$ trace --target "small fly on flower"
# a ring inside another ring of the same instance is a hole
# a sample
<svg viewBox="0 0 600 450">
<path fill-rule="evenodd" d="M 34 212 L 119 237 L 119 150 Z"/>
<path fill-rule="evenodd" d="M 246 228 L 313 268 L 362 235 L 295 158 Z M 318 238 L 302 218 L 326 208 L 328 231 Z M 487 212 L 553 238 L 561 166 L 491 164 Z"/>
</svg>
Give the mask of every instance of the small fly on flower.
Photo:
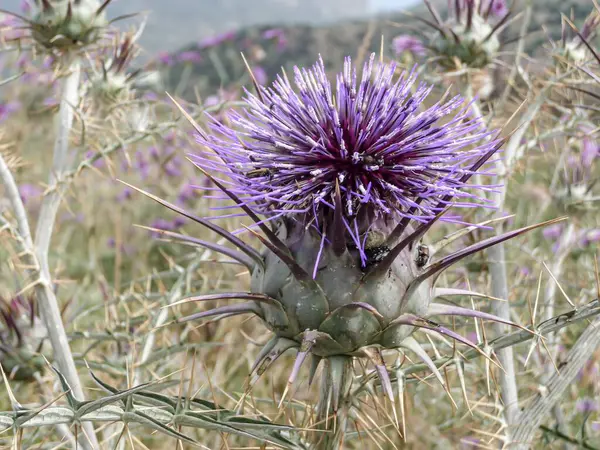
<svg viewBox="0 0 600 450">
<path fill-rule="evenodd" d="M 269 178 L 272 174 L 272 173 L 269 169 L 264 168 L 260 169 L 254 169 L 249 171 L 244 174 L 248 178 L 256 178 L 265 176 L 269 176 Z"/>
<path fill-rule="evenodd" d="M 423 267 L 429 262 L 430 254 L 430 250 L 428 246 L 423 244 L 419 244 L 417 251 L 416 263 L 417 267 Z"/>
</svg>

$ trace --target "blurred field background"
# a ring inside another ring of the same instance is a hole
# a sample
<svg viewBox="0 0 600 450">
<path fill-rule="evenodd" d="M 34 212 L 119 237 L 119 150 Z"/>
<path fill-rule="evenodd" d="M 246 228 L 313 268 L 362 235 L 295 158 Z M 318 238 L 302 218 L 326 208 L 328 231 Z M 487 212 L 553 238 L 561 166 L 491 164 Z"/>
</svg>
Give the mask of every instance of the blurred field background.
<svg viewBox="0 0 600 450">
<path fill-rule="evenodd" d="M 157 316 L 170 297 L 247 288 L 250 274 L 218 254 L 165 240 L 143 226 L 167 229 L 209 241 L 218 241 L 220 237 L 170 212 L 121 182 L 127 182 L 205 217 L 219 214 L 212 209 L 223 204 L 211 197 L 211 183 L 185 158 L 198 151 L 192 130 L 164 93 L 169 92 L 202 123 L 205 110 L 217 116 L 239 105 L 244 86 L 251 89 L 251 80 L 239 52 L 243 52 L 260 84 L 268 85 L 283 68 L 312 65 L 320 53 L 332 74 L 338 71 L 345 55 L 362 62 L 374 50 L 386 60 L 397 58 L 391 44 L 395 35 L 413 33 L 403 9 L 425 16 L 426 8 L 417 1 L 320 0 L 134 1 L 119 0 L 108 8 L 110 17 L 147 10 L 147 25 L 139 42 L 142 49 L 129 70 L 141 69 L 144 75 L 135 96 L 112 111 L 85 104 L 77 113 L 70 143 L 76 151 L 52 240 L 50 268 L 75 358 L 90 399 L 102 395 L 91 380 L 87 366 L 102 380 L 120 389 L 151 380 L 163 379 L 162 391 L 178 396 L 184 388 L 233 409 L 241 395 L 247 374 L 268 331 L 257 319 L 232 318 L 226 321 L 155 327 Z M 561 110 L 545 104 L 527 136 L 532 141 L 527 155 L 511 174 L 506 212 L 514 215 L 510 227 L 524 226 L 567 214 L 577 228 L 577 239 L 563 256 L 557 246 L 566 224 L 528 234 L 506 244 L 513 321 L 528 326 L 531 321 L 531 304 L 538 294 L 538 279 L 542 276 L 544 290 L 552 281 L 543 263 L 552 268 L 558 257 L 565 259 L 557 278 L 565 294 L 557 293 L 556 315 L 571 309 L 565 295 L 579 306 L 596 298 L 595 263 L 600 235 L 600 218 L 597 207 L 574 213 L 552 197 L 551 187 L 569 135 L 536 140 Z M 406 397 L 406 440 L 394 433 L 390 413 L 375 396 L 365 406 L 363 429 L 369 430 L 346 444 L 348 449 L 499 448 L 504 427 L 496 379 L 488 380 L 483 359 L 465 365 L 467 384 L 464 392 L 454 369 L 445 372 L 456 408 L 441 387 L 429 379 L 409 384 Z M 0 152 L 9 160 L 33 227 L 36 222 L 51 166 L 57 103 L 57 74 L 39 58 L 35 62 L 12 53 L 2 53 L 1 79 L 21 73 L 21 79 L 0 86 Z M 596 352 L 564 395 L 558 412 L 544 422 L 535 448 L 600 448 L 600 353 Z M 278 414 L 277 402 L 285 387 L 294 356 L 286 354 L 264 375 L 253 390 L 253 405 L 268 417 L 301 428 L 307 425 L 311 402 L 319 393 L 301 377 L 288 408 Z M 579 26 L 594 7 L 590 0 L 537 0 L 532 2 L 532 14 L 524 49 L 532 56 L 546 59 L 549 38 L 560 38 L 562 13 L 570 15 Z M 9 386 L 22 404 L 42 404 L 55 398 L 56 378 L 38 353 L 39 347 L 30 361 L 0 361 L 12 379 Z M 7 305 L 19 290 L 24 298 L 31 296 L 8 229 L 1 227 L 0 296 Z M 543 388 L 546 354 L 544 347 L 538 346 L 525 367 L 529 342 L 515 347 L 520 396 L 524 405 Z M 489 292 L 489 275 L 485 257 L 480 255 L 444 275 L 445 285 Z M 192 430 L 188 434 L 209 449 L 259 449 L 259 442 L 214 431 Z M 132 425 L 132 438 L 122 440 L 126 448 L 193 448 L 172 438 Z M 502 116 L 492 116 L 493 127 L 510 129 L 519 124 L 519 117 L 506 121 L 539 86 L 517 85 Z M 19 448 L 60 448 L 60 438 L 51 428 L 25 431 Z M 565 328 L 558 348 L 553 348 L 556 368 L 587 323 Z M 516 41 L 504 48 L 506 67 L 495 68 L 496 92 L 501 94 L 515 49 Z M 478 341 L 472 320 L 455 322 L 456 330 Z M 240 230 L 244 218 L 234 217 L 217 221 L 228 230 Z M 121 429 L 105 427 L 103 448 L 110 448 Z M 129 30 L 144 19 L 138 16 L 118 23 L 122 30 Z M 527 58 L 523 66 L 534 75 L 544 69 Z M 0 434 L 0 448 L 14 448 L 10 434 Z M 2 0 L 1 8 L 18 12 L 18 0 Z M 141 360 L 142 348 L 149 339 L 155 339 L 152 352 Z M 9 397 L 1 393 L 0 410 L 11 411 Z M 507 36 L 518 36 L 520 21 L 505 30 Z M 440 236 L 455 228 L 442 224 L 434 232 Z M 477 308 L 487 310 L 491 300 L 476 299 Z M 244 238 L 258 247 L 260 243 L 244 233 Z M 436 90 L 443 92 L 448 85 L 441 82 Z M 0 212 L 8 209 L 0 196 Z M 190 313 L 199 306 L 183 307 Z M 400 61 L 409 68 L 413 60 Z M 593 176 L 600 176 L 598 163 Z"/>
</svg>

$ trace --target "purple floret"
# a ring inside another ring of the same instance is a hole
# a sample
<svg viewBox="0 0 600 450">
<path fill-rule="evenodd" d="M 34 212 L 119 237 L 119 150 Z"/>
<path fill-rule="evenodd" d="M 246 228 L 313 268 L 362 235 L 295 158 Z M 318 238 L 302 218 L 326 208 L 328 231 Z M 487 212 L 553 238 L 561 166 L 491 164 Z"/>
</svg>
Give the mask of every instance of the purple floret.
<svg viewBox="0 0 600 450">
<path fill-rule="evenodd" d="M 426 52 L 425 46 L 421 40 L 413 36 L 409 35 L 397 35 L 392 41 L 392 46 L 396 55 L 399 55 L 405 52 L 409 52 L 417 56 L 424 56 Z"/>
<path fill-rule="evenodd" d="M 423 222 L 428 221 L 448 205 L 471 207 L 483 204 L 474 192 L 464 192 L 466 175 L 473 174 L 469 167 L 484 155 L 492 154 L 500 146 L 495 133 L 488 131 L 481 120 L 472 116 L 470 107 L 460 95 L 427 108 L 422 105 L 434 87 L 422 83 L 415 86 L 416 76 L 405 73 L 395 80 L 396 64 L 375 64 L 373 55 L 364 66 L 360 82 L 349 58 L 345 60 L 343 72 L 337 75 L 335 86 L 330 85 L 322 59 L 309 70 L 294 68 L 296 90 L 285 75 L 279 76 L 270 88 L 260 88 L 260 97 L 247 92 L 245 113 L 232 111 L 228 114 L 231 127 L 213 120 L 210 125 L 212 133 L 208 136 L 198 136 L 198 142 L 216 153 L 220 160 L 215 160 L 211 152 L 204 152 L 193 159 L 209 173 L 221 172 L 229 177 L 228 187 L 256 212 L 271 218 L 284 215 L 313 225 L 322 231 L 332 219 L 336 206 L 336 183 L 340 188 L 342 213 L 346 229 L 359 248 L 363 247 L 362 238 L 365 226 L 382 217 L 396 219 L 407 218 Z M 481 190 L 491 190 L 491 186 L 476 186 Z"/>
</svg>

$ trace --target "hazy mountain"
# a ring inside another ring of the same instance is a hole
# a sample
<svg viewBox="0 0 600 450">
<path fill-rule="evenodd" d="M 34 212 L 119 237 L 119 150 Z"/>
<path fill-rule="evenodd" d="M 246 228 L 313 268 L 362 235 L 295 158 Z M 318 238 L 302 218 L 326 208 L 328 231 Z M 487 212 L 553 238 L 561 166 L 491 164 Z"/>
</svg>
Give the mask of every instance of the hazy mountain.
<svg viewBox="0 0 600 450">
<path fill-rule="evenodd" d="M 149 12 L 147 27 L 141 41 L 142 46 L 152 55 L 160 51 L 172 51 L 187 44 L 218 33 L 260 25 L 320 24 L 350 19 L 364 18 L 385 10 L 403 8 L 420 0 L 114 0 L 107 12 L 113 17 L 134 12 L 145 11 Z M 17 12 L 22 0 L 0 0 L 0 7 Z M 128 26 L 126 21 L 122 26 Z"/>
<path fill-rule="evenodd" d="M 284 67 L 288 70 L 294 65 L 305 66 L 313 64 L 320 54 L 328 68 L 337 68 L 344 57 L 349 55 L 361 59 L 371 52 L 379 52 L 383 36 L 384 50 L 388 55 L 392 55 L 390 45 L 394 37 L 403 33 L 414 33 L 415 20 L 397 12 L 386 12 L 358 20 L 341 20 L 334 23 L 309 25 L 289 25 L 281 28 L 286 37 L 286 44 L 282 50 L 272 41 L 264 38 L 265 26 L 249 27 L 239 30 L 233 38 L 209 50 L 201 49 L 194 43 L 182 48 L 180 55 L 195 56 L 198 60 L 193 63 L 187 60 L 172 67 L 166 73 L 167 88 L 175 93 L 182 79 L 187 80 L 189 89 L 178 93 L 192 99 L 197 91 L 204 96 L 213 94 L 221 87 L 233 87 L 250 83 L 246 69 L 240 57 L 240 51 L 244 52 L 252 65 L 265 81 L 270 80 Z M 555 39 L 560 39 L 561 21 L 560 14 L 573 12 L 576 22 L 581 25 L 585 17 L 592 11 L 593 5 L 590 0 L 534 0 L 533 11 L 526 42 L 527 51 L 537 53 L 545 52 L 542 47 L 548 40 L 543 28 Z M 516 21 L 503 34 L 503 40 L 513 42 L 506 50 L 512 50 L 521 25 L 521 21 Z M 430 17 L 422 2 L 418 2 L 410 10 L 421 17 Z M 448 0 L 436 0 L 441 16 L 446 17 L 445 6 Z M 418 24 L 425 31 L 426 25 Z M 385 4 L 381 1 L 380 8 Z"/>
</svg>

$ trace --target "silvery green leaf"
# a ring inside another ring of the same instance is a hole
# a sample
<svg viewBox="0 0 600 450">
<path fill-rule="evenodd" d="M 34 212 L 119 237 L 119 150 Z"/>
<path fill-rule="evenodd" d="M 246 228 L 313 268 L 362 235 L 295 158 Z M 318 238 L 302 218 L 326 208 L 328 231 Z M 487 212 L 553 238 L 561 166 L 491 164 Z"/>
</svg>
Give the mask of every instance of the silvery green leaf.
<svg viewBox="0 0 600 450">
<path fill-rule="evenodd" d="M 54 370 L 58 377 L 66 397 L 69 404 L 73 409 L 77 409 L 80 403 L 80 401 L 75 398 L 72 393 L 72 389 L 65 377 L 61 374 L 59 370 L 52 365 L 52 369 Z"/>
<path fill-rule="evenodd" d="M 12 418 L 10 413 L 6 414 L 2 413 L 0 415 L 0 431 L 10 428 L 13 426 L 14 422 L 13 418 Z"/>
<path fill-rule="evenodd" d="M 21 416 L 14 421 L 14 425 L 19 428 L 30 427 L 34 427 L 63 424 L 69 424 L 73 422 L 75 414 L 71 408 L 63 406 L 53 406 L 55 407 L 50 407 L 37 411 L 28 411 L 27 414 Z"/>
<path fill-rule="evenodd" d="M 152 417 L 140 411 L 137 411 L 133 413 L 126 413 L 126 415 L 130 420 L 168 435 L 175 438 L 186 442 L 190 444 L 196 446 L 200 446 L 197 442 L 185 435 L 163 424 Z"/>
<path fill-rule="evenodd" d="M 150 392 L 140 392 L 134 395 L 134 399 L 154 405 L 169 408 L 174 413 L 177 406 L 177 401 L 172 398 L 168 396 L 156 393 Z"/>
<path fill-rule="evenodd" d="M 142 393 L 138 393 L 133 396 L 134 401 L 150 405 L 150 406 L 157 407 L 172 414 L 176 413 L 175 412 L 175 408 L 168 397 L 160 394 L 153 393 L 147 392 Z"/>
<path fill-rule="evenodd" d="M 173 422 L 173 414 L 170 412 L 160 407 L 156 407 L 152 406 L 153 407 L 136 406 L 134 412 L 140 412 L 148 416 L 154 420 L 164 424 Z"/>
<path fill-rule="evenodd" d="M 113 395 L 83 404 L 77 409 L 77 417 L 81 418 L 83 416 L 107 405 L 117 402 L 126 398 L 130 396 L 134 393 L 142 390 L 151 384 L 150 383 L 147 383 L 119 392 Z"/>
<path fill-rule="evenodd" d="M 120 421 L 124 413 L 124 409 L 116 405 L 107 405 L 91 412 L 86 413 L 85 415 L 79 419 L 83 421 L 103 422 L 107 422 Z"/>
</svg>

